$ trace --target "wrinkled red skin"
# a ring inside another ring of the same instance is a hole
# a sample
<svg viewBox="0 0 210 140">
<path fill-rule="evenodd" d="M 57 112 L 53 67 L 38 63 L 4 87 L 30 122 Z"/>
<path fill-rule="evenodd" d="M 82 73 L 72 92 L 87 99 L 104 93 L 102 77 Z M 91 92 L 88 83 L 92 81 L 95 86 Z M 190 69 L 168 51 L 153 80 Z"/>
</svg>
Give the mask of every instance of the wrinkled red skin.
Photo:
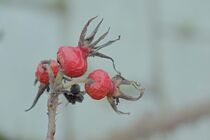
<svg viewBox="0 0 210 140">
<path fill-rule="evenodd" d="M 112 92 L 114 88 L 113 86 L 114 86 L 111 79 L 110 78 L 108 74 L 108 73 L 103 70 L 99 69 L 98 69 L 94 71 L 88 75 L 88 79 L 94 80 L 92 84 L 85 84 L 85 89 L 89 96 L 94 99 L 97 100 L 99 100 L 103 98 L 109 94 L 111 90 L 111 92 Z"/>
<path fill-rule="evenodd" d="M 43 65 L 41 62 L 38 66 L 35 74 L 37 78 L 40 82 L 44 84 L 48 84 L 49 80 L 49 78 L 47 70 L 44 68 L 43 69 Z M 55 77 L 56 77 L 57 74 L 59 70 L 59 65 L 55 60 L 51 60 L 50 65 L 51 68 Z"/>
<path fill-rule="evenodd" d="M 57 58 L 64 72 L 64 74 L 68 76 L 73 78 L 74 77 L 79 77 L 83 75 L 87 70 L 87 57 L 89 53 L 89 49 L 84 47 L 76 46 L 78 47 L 67 46 L 63 46 L 61 47 L 60 47 L 57 53 Z"/>
</svg>

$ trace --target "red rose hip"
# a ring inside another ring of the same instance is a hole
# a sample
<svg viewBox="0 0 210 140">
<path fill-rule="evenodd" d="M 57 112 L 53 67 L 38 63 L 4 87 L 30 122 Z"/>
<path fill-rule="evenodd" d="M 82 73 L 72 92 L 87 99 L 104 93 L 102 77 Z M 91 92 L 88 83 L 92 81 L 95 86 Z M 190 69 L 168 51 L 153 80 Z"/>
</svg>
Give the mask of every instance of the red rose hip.
<svg viewBox="0 0 210 140">
<path fill-rule="evenodd" d="M 58 61 L 60 64 L 65 74 L 66 75 L 70 77 L 79 77 L 83 75 L 87 70 L 87 55 L 88 51 L 87 48 L 81 49 L 83 48 L 78 47 L 74 47 L 68 46 L 66 47 L 60 47 L 57 53 L 57 57 Z"/>
<path fill-rule="evenodd" d="M 59 64 L 54 60 L 44 60 L 42 61 L 41 61 L 37 67 L 35 75 L 36 75 L 35 83 L 33 84 L 35 84 L 39 81 L 40 83 L 38 91 L 34 100 L 30 108 L 29 108 L 24 111 L 28 111 L 30 110 L 35 106 L 38 101 L 40 97 L 46 90 L 49 91 L 49 78 L 47 68 L 43 65 L 47 64 L 51 66 L 50 67 L 53 73 L 53 74 L 55 78 L 59 70 Z"/>
<path fill-rule="evenodd" d="M 110 91 L 111 86 L 112 82 L 108 74 L 104 71 L 100 69 L 98 69 L 94 71 L 88 75 L 88 79 L 94 80 L 92 84 L 85 84 L 85 89 L 89 96 L 94 99 L 97 100 L 99 100 L 105 97 Z"/>
<path fill-rule="evenodd" d="M 35 74 L 37 79 L 37 80 L 44 84 L 48 84 L 49 80 L 49 78 L 47 70 L 44 66 L 45 62 L 48 63 L 47 61 L 42 61 L 38 66 Z M 53 72 L 54 76 L 55 78 L 59 70 L 59 64 L 54 60 L 50 60 L 50 66 Z"/>
<path fill-rule="evenodd" d="M 119 114 L 130 114 L 128 113 L 123 112 L 119 110 L 118 110 L 117 106 L 120 98 L 123 99 L 131 101 L 135 101 L 140 99 L 143 95 L 144 93 L 144 89 L 138 82 L 126 79 L 120 75 L 115 75 L 111 80 L 109 76 L 104 70 L 99 69 L 94 71 L 88 75 L 88 79 L 92 80 L 94 82 L 90 84 L 85 84 L 85 89 L 89 96 L 94 99 L 99 100 L 105 97 L 106 96 L 108 101 L 115 112 L 116 112 Z M 125 85 L 132 86 L 137 89 L 140 93 L 138 97 L 134 97 L 124 94 L 124 92 L 120 90 L 120 86 L 123 85 Z"/>
<path fill-rule="evenodd" d="M 99 45 L 98 44 L 99 42 L 105 38 L 109 31 L 109 29 L 97 39 L 93 42 L 95 36 L 97 31 L 103 20 L 102 19 L 90 35 L 86 37 L 87 28 L 91 21 L 97 17 L 94 17 L 89 20 L 84 27 L 80 35 L 79 42 L 78 40 L 78 45 L 74 47 L 70 46 L 63 46 L 58 49 L 57 55 L 57 59 L 61 66 L 64 72 L 64 74 L 70 77 L 79 77 L 83 75 L 87 70 L 87 58 L 91 56 L 93 57 L 96 56 L 108 59 L 112 61 L 114 70 L 119 74 L 120 72 L 116 70 L 115 63 L 114 65 L 114 60 L 110 57 L 106 55 L 99 52 L 99 50 L 112 44 L 120 39 L 120 35 L 117 39 L 113 40 L 111 40 L 103 44 Z"/>
</svg>

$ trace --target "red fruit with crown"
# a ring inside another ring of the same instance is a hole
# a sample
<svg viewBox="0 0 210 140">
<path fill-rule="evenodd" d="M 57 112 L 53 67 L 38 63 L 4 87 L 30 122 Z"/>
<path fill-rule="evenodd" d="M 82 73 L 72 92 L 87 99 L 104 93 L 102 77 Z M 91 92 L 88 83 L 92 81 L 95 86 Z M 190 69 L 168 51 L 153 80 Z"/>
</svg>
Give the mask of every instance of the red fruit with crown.
<svg viewBox="0 0 210 140">
<path fill-rule="evenodd" d="M 91 84 L 85 84 L 85 89 L 86 91 L 90 97 L 96 100 L 99 100 L 105 97 L 110 91 L 112 87 L 112 82 L 109 76 L 104 70 L 98 69 L 96 70 L 95 70 L 91 73 L 88 75 L 88 79 L 93 80 L 93 83 Z"/>
<path fill-rule="evenodd" d="M 70 77 L 79 77 L 83 75 L 87 70 L 87 58 L 88 50 L 87 48 L 75 47 L 68 46 L 66 47 L 60 47 L 58 51 L 57 56 L 58 61 L 60 64 L 65 74 L 66 75 Z"/>
<path fill-rule="evenodd" d="M 102 19 L 94 30 L 90 35 L 86 37 L 87 28 L 91 21 L 97 17 L 94 17 L 89 20 L 84 27 L 81 33 L 80 38 L 76 47 L 68 46 L 63 46 L 58 49 L 57 55 L 57 59 L 61 66 L 64 72 L 64 74 L 70 77 L 79 77 L 83 75 L 87 70 L 87 57 L 92 56 L 92 57 L 97 56 L 99 57 L 108 59 L 112 61 L 114 70 L 118 73 L 119 73 L 116 69 L 115 67 L 114 60 L 110 57 L 98 52 L 101 49 L 111 44 L 120 39 L 120 37 L 114 40 L 111 40 L 101 45 L 99 45 L 97 46 L 98 43 L 105 38 L 109 31 L 109 30 L 100 36 L 96 41 L 92 43 L 93 40 L 99 27 L 103 20 Z"/>
<path fill-rule="evenodd" d="M 36 73 L 35 73 L 37 80 L 44 84 L 48 84 L 49 80 L 49 78 L 47 70 L 44 66 L 44 64 L 49 63 L 50 65 L 50 67 L 52 70 L 55 78 L 59 70 L 59 65 L 55 60 L 51 60 L 49 61 L 42 61 L 37 67 Z"/>
<path fill-rule="evenodd" d="M 142 97 L 144 93 L 144 89 L 138 82 L 132 81 L 126 79 L 120 75 L 118 75 L 114 76 L 111 80 L 107 72 L 106 72 L 103 70 L 99 69 L 94 71 L 88 75 L 88 79 L 92 80 L 93 81 L 91 84 L 87 83 L 85 85 L 85 89 L 89 96 L 94 99 L 99 100 L 107 96 L 107 99 L 114 111 L 120 114 L 130 114 L 128 113 L 123 112 L 119 110 L 118 110 L 117 106 L 119 102 L 119 98 L 126 99 L 124 100 L 134 101 L 138 100 Z M 134 97 L 124 94 L 120 89 L 120 85 L 127 85 L 132 86 L 138 90 L 140 91 L 140 93 L 138 97 Z"/>
</svg>

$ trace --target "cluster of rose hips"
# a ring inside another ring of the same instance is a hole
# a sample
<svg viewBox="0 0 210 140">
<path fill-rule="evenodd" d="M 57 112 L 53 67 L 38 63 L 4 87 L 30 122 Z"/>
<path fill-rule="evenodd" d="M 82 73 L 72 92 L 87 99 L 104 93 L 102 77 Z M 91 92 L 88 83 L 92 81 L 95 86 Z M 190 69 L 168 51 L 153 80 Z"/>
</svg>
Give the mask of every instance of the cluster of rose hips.
<svg viewBox="0 0 210 140">
<path fill-rule="evenodd" d="M 106 55 L 99 52 L 99 50 L 115 42 L 120 39 L 120 35 L 117 39 L 109 41 L 101 45 L 96 45 L 105 38 L 109 31 L 109 30 L 100 36 L 97 40 L 93 42 L 95 36 L 97 31 L 103 20 L 101 20 L 94 30 L 90 35 L 86 37 L 87 28 L 89 25 L 96 17 L 89 19 L 89 20 L 84 27 L 81 33 L 79 41 L 77 47 L 67 46 L 63 46 L 58 49 L 57 56 L 57 61 L 53 60 L 45 60 L 40 62 L 35 73 L 36 77 L 35 83 L 40 82 L 39 90 L 33 103 L 31 107 L 25 111 L 28 111 L 33 108 L 41 95 L 46 91 L 52 90 L 50 85 L 51 85 L 57 82 L 57 86 L 52 89 L 56 92 L 64 95 L 68 102 L 74 104 L 77 102 L 82 102 L 84 98 L 86 92 L 91 98 L 96 100 L 100 100 L 106 97 L 114 111 L 120 114 L 129 114 L 118 110 L 117 107 L 120 98 L 128 100 L 135 101 L 141 98 L 144 92 L 144 88 L 141 87 L 139 83 L 125 79 L 117 69 L 116 69 L 114 61 L 112 58 Z M 107 72 L 101 69 L 97 69 L 90 73 L 85 80 L 80 80 L 74 79 L 84 75 L 87 70 L 88 65 L 87 62 L 87 58 L 92 56 L 92 57 L 96 56 L 108 59 L 112 61 L 113 67 L 117 74 L 112 78 L 110 78 Z M 131 85 L 135 88 L 141 92 L 138 97 L 129 96 L 123 93 L 120 89 L 120 85 Z M 85 91 L 80 91 L 80 83 L 84 83 L 84 87 Z"/>
</svg>

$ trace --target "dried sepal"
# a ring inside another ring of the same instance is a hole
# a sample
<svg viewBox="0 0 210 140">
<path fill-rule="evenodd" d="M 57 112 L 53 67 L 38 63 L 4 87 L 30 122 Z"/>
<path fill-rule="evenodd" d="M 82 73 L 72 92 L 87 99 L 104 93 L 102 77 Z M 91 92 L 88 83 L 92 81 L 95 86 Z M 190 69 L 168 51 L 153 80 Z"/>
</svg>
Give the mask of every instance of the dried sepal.
<svg viewBox="0 0 210 140">
<path fill-rule="evenodd" d="M 117 39 L 111 40 L 103 44 L 97 46 L 97 44 L 105 38 L 108 34 L 110 30 L 110 26 L 108 29 L 105 33 L 104 33 L 97 39 L 92 43 L 97 32 L 100 26 L 103 21 L 103 19 L 101 20 L 89 36 L 86 37 L 87 29 L 89 25 L 97 16 L 88 20 L 88 21 L 83 28 L 81 34 L 80 33 L 80 38 L 78 42 L 78 46 L 83 47 L 84 47 L 88 48 L 89 52 L 88 51 L 88 56 L 93 56 L 91 57 L 97 56 L 99 57 L 108 59 L 112 61 L 114 70 L 120 75 L 120 72 L 116 69 L 115 65 L 114 60 L 110 57 L 98 52 L 99 50 L 108 46 L 119 40 L 120 40 L 120 34 Z"/>
<path fill-rule="evenodd" d="M 133 101 L 139 100 L 143 95 L 144 93 L 145 88 L 142 87 L 140 83 L 137 82 L 132 80 L 128 80 L 121 76 L 121 75 L 117 75 L 113 77 L 112 80 L 115 83 L 116 89 L 115 93 L 112 95 L 115 97 L 121 98 L 126 100 Z M 120 88 L 121 85 L 127 85 L 132 86 L 139 91 L 139 95 L 138 97 L 134 97 L 124 94 L 125 93 L 121 91 Z"/>
<path fill-rule="evenodd" d="M 91 34 L 85 38 L 84 45 L 92 43 L 93 40 L 100 26 L 103 21 L 103 18 L 98 24 Z"/>
<path fill-rule="evenodd" d="M 126 113 L 119 110 L 118 111 L 117 105 L 119 104 L 119 100 L 120 98 L 123 99 L 130 101 L 136 101 L 138 100 L 143 96 L 145 88 L 142 87 L 138 82 L 125 79 L 125 78 L 120 75 L 117 75 L 113 77 L 112 80 L 114 86 L 114 90 L 107 96 L 107 99 L 114 111 L 119 114 L 129 114 L 131 113 Z M 120 86 L 122 85 L 127 85 L 132 86 L 139 91 L 139 95 L 138 97 L 134 97 L 129 95 L 127 95 L 123 92 L 120 90 Z"/>
<path fill-rule="evenodd" d="M 84 44 L 86 34 L 87 30 L 87 28 L 92 21 L 96 18 L 98 18 L 96 17 L 98 16 L 94 17 L 88 20 L 88 21 L 83 28 L 81 34 L 80 33 L 80 38 L 78 42 L 78 46 L 83 46 Z"/>
<path fill-rule="evenodd" d="M 89 56 L 94 56 L 92 57 L 96 56 L 102 58 L 108 59 L 112 61 L 113 67 L 115 71 L 116 71 L 118 75 L 121 75 L 121 72 L 116 69 L 116 67 L 114 59 L 106 55 L 99 52 L 95 52 L 93 53 Z"/>
<path fill-rule="evenodd" d="M 49 88 L 49 84 L 43 84 L 41 83 L 39 87 L 38 91 L 34 100 L 30 108 L 29 108 L 25 110 L 26 112 L 30 110 L 35 106 L 38 101 L 40 97 L 45 91 L 46 90 Z"/>
<path fill-rule="evenodd" d="M 119 110 L 118 109 L 117 107 L 118 101 L 117 104 L 113 96 L 107 96 L 107 99 L 114 111 L 119 114 L 125 114 L 129 115 L 131 113 L 127 112 L 123 112 Z"/>
</svg>

